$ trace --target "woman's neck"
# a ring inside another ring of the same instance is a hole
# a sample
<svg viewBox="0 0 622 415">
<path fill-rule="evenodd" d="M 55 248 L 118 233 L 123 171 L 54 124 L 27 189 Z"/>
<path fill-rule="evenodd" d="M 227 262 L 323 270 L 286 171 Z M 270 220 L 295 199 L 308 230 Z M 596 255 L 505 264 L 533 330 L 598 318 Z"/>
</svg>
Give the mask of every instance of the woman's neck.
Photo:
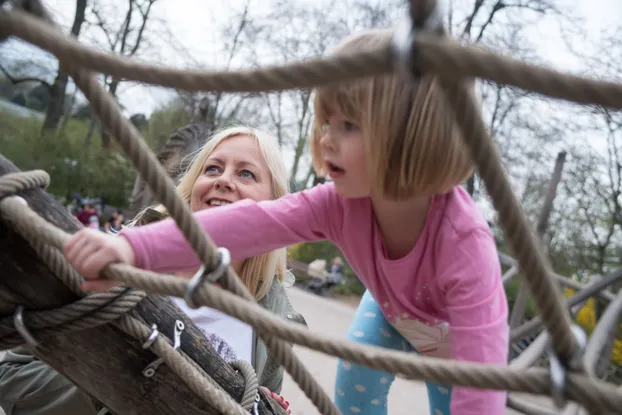
<svg viewBox="0 0 622 415">
<path fill-rule="evenodd" d="M 376 197 L 372 196 L 371 199 L 375 217 L 381 231 L 385 249 L 389 258 L 394 260 L 406 256 L 414 247 L 424 228 L 431 199 L 430 197 L 413 198 L 403 201 L 390 201 L 383 197 Z"/>
<path fill-rule="evenodd" d="M 184 270 L 173 273 L 177 276 L 185 278 L 192 278 L 198 270 L 198 267 L 197 269 L 189 270 Z M 240 275 L 244 262 L 244 260 L 237 260 L 235 261 L 231 261 L 230 265 L 237 275 Z"/>
</svg>

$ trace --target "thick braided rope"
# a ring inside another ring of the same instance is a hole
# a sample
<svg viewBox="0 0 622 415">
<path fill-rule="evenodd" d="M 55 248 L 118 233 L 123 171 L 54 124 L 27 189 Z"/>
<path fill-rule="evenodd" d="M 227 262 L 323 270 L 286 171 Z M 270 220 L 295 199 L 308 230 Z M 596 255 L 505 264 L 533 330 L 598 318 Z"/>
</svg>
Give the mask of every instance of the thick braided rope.
<svg viewBox="0 0 622 415">
<path fill-rule="evenodd" d="M 390 44 L 383 45 L 374 50 L 343 56 L 309 60 L 288 65 L 241 71 L 218 72 L 183 70 L 151 65 L 91 49 L 55 30 L 26 13 L 17 10 L 0 12 L 0 35 L 14 35 L 52 53 L 61 61 L 69 65 L 81 67 L 125 79 L 161 86 L 190 91 L 251 92 L 264 92 L 300 88 L 308 88 L 388 73 L 394 70 Z M 422 68 L 448 79 L 465 78 L 481 78 L 503 85 L 509 85 L 551 97 L 588 105 L 601 105 L 622 110 L 622 85 L 612 82 L 589 79 L 538 66 L 468 45 L 461 45 L 457 42 L 427 33 L 419 33 L 414 40 L 418 61 Z"/>
<path fill-rule="evenodd" d="M 241 373 L 245 381 L 246 386 L 243 397 L 240 403 L 246 410 L 250 411 L 254 405 L 255 397 L 258 393 L 259 387 L 259 382 L 256 374 L 252 366 L 246 360 L 237 360 L 230 362 L 230 365 Z"/>
<path fill-rule="evenodd" d="M 96 294 L 82 298 L 57 309 L 31 311 L 23 313 L 24 324 L 36 339 L 39 335 L 56 335 L 78 330 L 82 330 L 99 326 L 115 320 L 134 308 L 146 295 L 146 293 L 123 287 L 116 287 L 110 293 Z M 4 350 L 24 344 L 24 340 L 14 326 L 13 317 L 6 317 L 0 320 L 0 350 Z"/>
<path fill-rule="evenodd" d="M 113 321 L 120 329 L 136 339 L 146 339 L 150 333 L 148 327 L 136 319 L 125 315 L 140 301 L 145 297 L 146 293 L 122 287 L 116 287 L 105 293 L 99 293 L 83 298 L 60 309 L 31 312 L 23 315 L 24 323 L 29 329 L 38 329 L 34 335 L 58 334 L 65 331 L 90 328 Z M 236 402 L 193 361 L 185 354 L 180 355 L 167 341 L 159 338 L 153 346 L 154 353 L 163 359 L 188 385 L 193 391 L 216 407 L 222 414 L 233 415 L 245 414 L 245 410 Z M 0 177 L 0 213 L 7 222 L 12 224 L 31 245 L 42 246 L 46 243 L 38 239 L 40 229 L 35 226 L 29 227 L 26 221 L 15 220 L 23 209 L 30 211 L 39 221 L 48 225 L 48 230 L 54 228 L 29 209 L 22 199 L 6 197 L 19 191 L 41 187 L 46 187 L 49 182 L 49 176 L 40 170 L 31 172 L 11 173 Z M 67 281 L 69 287 L 79 287 L 82 278 L 64 259 L 57 249 L 47 245 L 47 249 L 39 253 L 52 253 L 56 255 L 43 255 L 41 259 L 57 272 L 68 272 L 65 274 L 54 274 L 62 281 Z M 250 383 L 246 385 L 243 402 L 248 408 L 248 393 L 256 393 L 257 385 L 256 374 L 254 380 L 247 367 L 242 367 L 243 375 Z M 0 350 L 23 344 L 23 338 L 17 334 L 6 336 L 0 330 Z M 5 328 L 0 320 L 0 329 L 15 331 L 11 317 Z M 57 243 L 61 240 L 61 232 L 53 232 Z"/>
<path fill-rule="evenodd" d="M 320 333 L 313 333 L 296 325 L 279 319 L 255 303 L 251 303 L 210 283 L 200 287 L 196 294 L 196 301 L 200 304 L 215 308 L 251 325 L 262 335 L 269 334 L 266 338 L 273 342 L 275 337 L 366 366 L 394 373 L 400 373 L 410 378 L 469 387 L 504 390 L 537 394 L 551 394 L 549 372 L 542 369 L 512 369 L 480 364 L 422 357 L 409 353 L 392 351 L 373 346 L 358 345 L 349 341 L 337 340 Z M 183 297 L 187 289 L 187 281 L 176 277 L 158 274 L 120 264 L 107 266 L 104 272 L 106 276 L 124 284 L 161 295 Z M 568 397 L 590 407 L 614 410 L 622 405 L 622 393 L 609 384 L 578 374 L 569 374 Z M 40 237 L 60 247 L 69 236 L 44 220 L 31 210 L 23 208 L 14 212 L 19 218 L 11 218 L 12 223 L 22 222 L 35 228 Z M 289 357 L 283 356 L 284 362 Z"/>
</svg>

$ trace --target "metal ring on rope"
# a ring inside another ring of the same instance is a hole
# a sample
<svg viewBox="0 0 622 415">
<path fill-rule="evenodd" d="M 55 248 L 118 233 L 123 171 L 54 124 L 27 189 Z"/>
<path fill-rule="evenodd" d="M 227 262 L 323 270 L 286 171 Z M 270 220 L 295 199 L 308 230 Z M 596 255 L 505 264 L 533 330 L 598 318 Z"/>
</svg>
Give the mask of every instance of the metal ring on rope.
<svg viewBox="0 0 622 415">
<path fill-rule="evenodd" d="M 210 283 L 214 283 L 226 273 L 231 261 L 230 253 L 228 249 L 221 247 L 216 249 L 219 254 L 220 260 L 216 269 L 211 272 L 207 273 L 203 264 L 189 282 L 187 288 L 184 298 L 185 301 L 190 308 L 196 309 L 200 307 L 195 301 L 195 295 L 197 290 L 203 283 L 206 278 Z"/>
<path fill-rule="evenodd" d="M 553 401 L 557 409 L 561 410 L 565 407 L 567 399 L 566 394 L 566 390 L 567 370 L 579 370 L 581 366 L 581 360 L 587 344 L 587 337 L 583 329 L 576 325 L 571 325 L 572 332 L 576 340 L 577 348 L 576 353 L 570 361 L 562 362 L 554 351 L 550 337 L 546 337 L 548 342 L 546 349 L 550 365 L 551 387 L 551 393 Z"/>
</svg>

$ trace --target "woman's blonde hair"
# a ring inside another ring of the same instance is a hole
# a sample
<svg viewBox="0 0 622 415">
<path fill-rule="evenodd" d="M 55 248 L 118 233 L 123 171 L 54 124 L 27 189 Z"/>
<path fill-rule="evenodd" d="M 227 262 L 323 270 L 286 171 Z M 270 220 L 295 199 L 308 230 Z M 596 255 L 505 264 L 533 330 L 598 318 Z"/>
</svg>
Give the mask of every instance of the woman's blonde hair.
<svg viewBox="0 0 622 415">
<path fill-rule="evenodd" d="M 363 134 L 369 175 L 373 189 L 394 201 L 446 192 L 468 178 L 473 171 L 473 164 L 462 142 L 461 132 L 455 121 L 455 116 L 446 99 L 435 75 L 424 75 L 415 80 L 403 79 L 400 75 L 391 74 L 381 76 L 366 78 L 316 89 L 314 99 L 315 115 L 310 143 L 313 165 L 318 175 L 325 175 L 320 152 L 319 142 L 323 135 L 323 125 L 336 110 L 359 125 Z M 374 29 L 358 34 L 343 41 L 333 54 L 345 54 L 386 46 L 391 40 L 392 30 Z"/>
<path fill-rule="evenodd" d="M 219 144 L 227 139 L 239 136 L 249 136 L 255 139 L 271 175 L 272 198 L 276 199 L 288 193 L 288 179 L 281 149 L 277 139 L 273 136 L 253 128 L 242 126 L 234 126 L 215 133 L 198 152 L 190 156 L 192 160 L 188 168 L 179 181 L 176 189 L 183 200 L 190 204 L 192 189 L 196 180 L 200 177 L 205 161 Z M 253 296 L 258 300 L 266 295 L 272 284 L 275 275 L 282 281 L 286 271 L 286 262 L 287 252 L 286 248 L 275 250 L 245 260 L 239 276 Z M 168 215 L 163 205 L 156 205 L 140 211 L 128 226 L 134 226 L 145 222 L 149 215 L 153 216 L 153 211 L 160 212 L 162 219 Z"/>
</svg>

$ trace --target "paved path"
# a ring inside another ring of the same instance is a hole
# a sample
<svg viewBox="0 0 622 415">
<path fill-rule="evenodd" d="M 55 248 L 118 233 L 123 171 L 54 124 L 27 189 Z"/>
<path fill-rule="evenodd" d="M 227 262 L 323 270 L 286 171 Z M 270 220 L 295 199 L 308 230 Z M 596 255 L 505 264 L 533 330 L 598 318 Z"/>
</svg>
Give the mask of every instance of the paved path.
<svg viewBox="0 0 622 415">
<path fill-rule="evenodd" d="M 344 338 L 355 310 L 352 306 L 333 300 L 322 298 L 296 288 L 288 290 L 292 302 L 295 308 L 304 315 L 312 331 L 320 331 L 331 336 Z M 426 389 L 423 383 L 396 379 L 390 390 L 388 414 L 393 415 L 429 415 Z M 332 400 L 336 368 L 336 358 L 295 345 L 295 351 L 309 371 L 321 384 L 328 395 Z M 296 383 L 286 373 L 282 395 L 290 402 L 293 415 L 315 415 L 319 413 L 303 392 L 298 387 Z M 513 410 L 507 414 L 517 414 Z M 1 408 L 0 415 L 5 415 Z M 4 354 L 0 351 L 0 358 Z"/>
</svg>

